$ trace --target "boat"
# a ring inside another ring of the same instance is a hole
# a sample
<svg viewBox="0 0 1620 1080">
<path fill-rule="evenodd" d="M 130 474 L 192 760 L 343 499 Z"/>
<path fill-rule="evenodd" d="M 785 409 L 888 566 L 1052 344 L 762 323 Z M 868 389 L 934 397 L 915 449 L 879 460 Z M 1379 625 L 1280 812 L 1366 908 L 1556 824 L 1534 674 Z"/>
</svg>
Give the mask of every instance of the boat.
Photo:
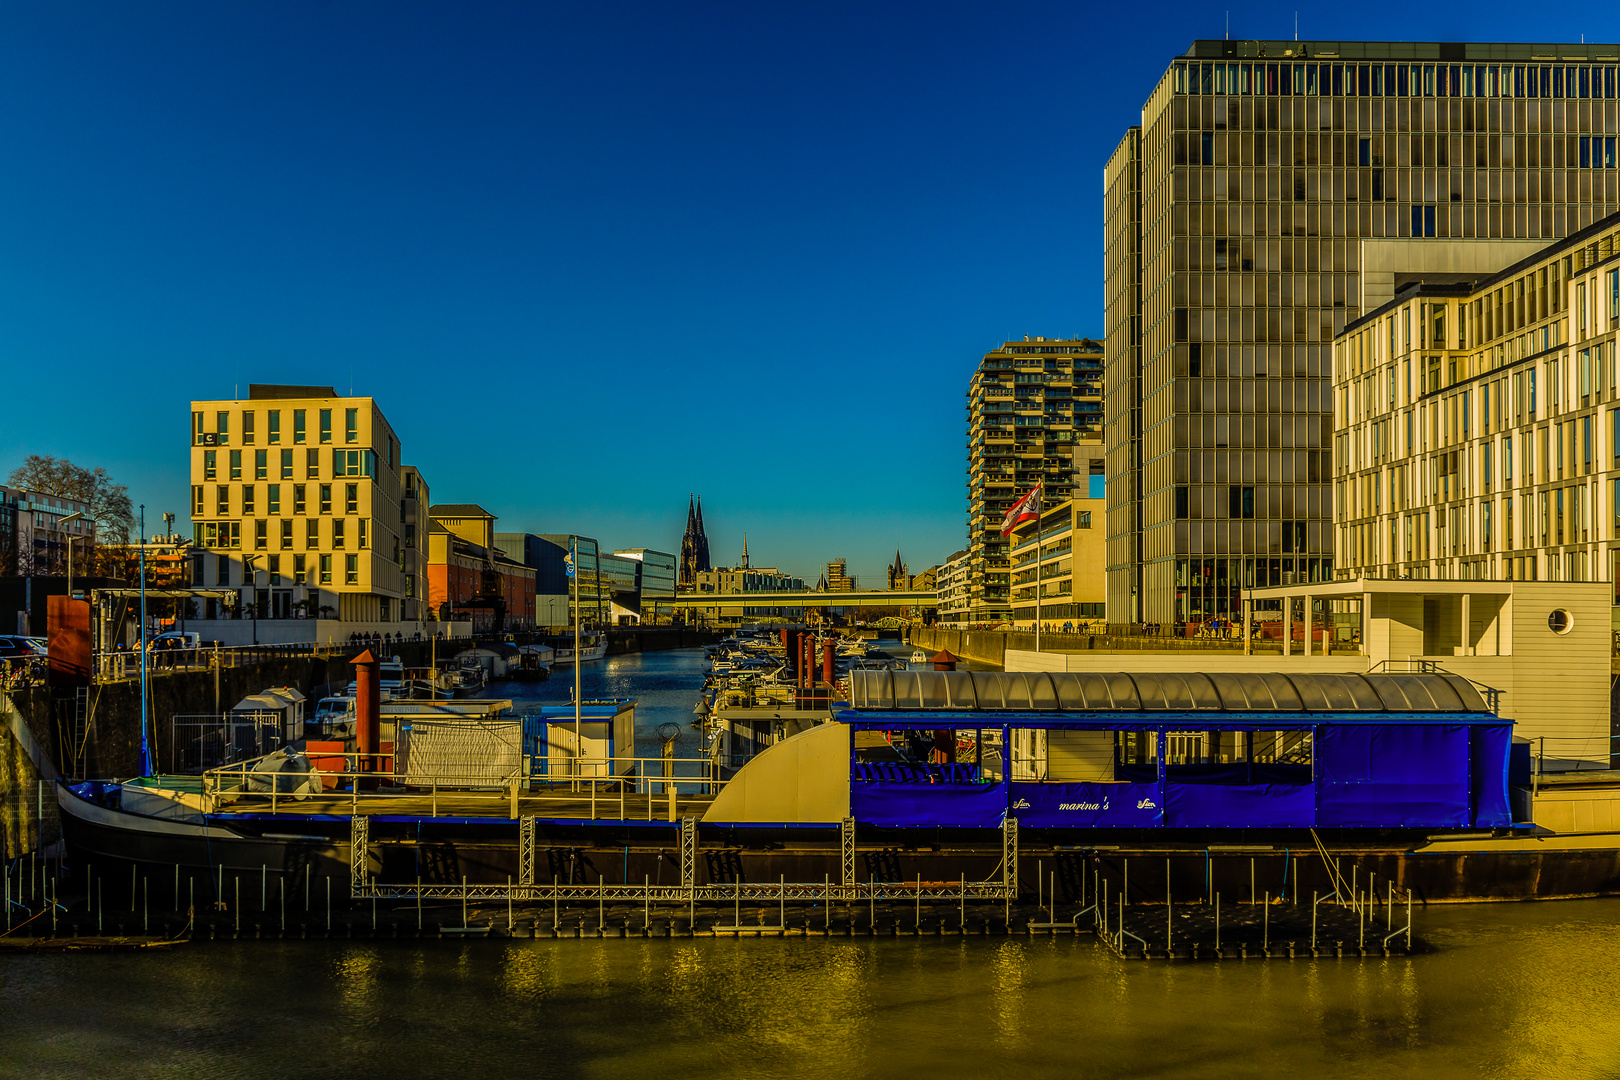
<svg viewBox="0 0 1620 1080">
<path fill-rule="evenodd" d="M 71 860 L 158 866 L 203 880 L 286 878 L 293 893 L 308 875 L 327 876 L 351 899 L 412 897 L 420 866 L 433 865 L 437 886 L 470 878 L 488 889 L 504 884 L 524 842 L 556 852 L 598 852 L 589 868 L 618 890 L 638 889 L 676 838 L 727 854 L 734 877 L 703 879 L 703 856 L 688 871 L 707 902 L 725 901 L 730 883 L 779 877 L 824 888 L 829 827 L 872 853 L 904 847 L 924 880 L 1019 892 L 1012 877 L 978 881 L 999 860 L 1042 857 L 1061 869 L 1082 847 L 1179 859 L 1190 880 L 1206 881 L 1208 852 L 1241 843 L 1244 856 L 1213 874 L 1250 878 L 1253 851 L 1272 880 L 1333 891 L 1338 859 L 1431 900 L 1613 893 L 1620 844 L 1536 827 L 1528 754 L 1474 684 L 1449 674 L 1016 673 L 854 670 L 848 707 L 804 708 L 805 700 L 769 701 L 744 676 L 715 702 L 727 738 L 710 744 L 712 771 L 676 784 L 658 777 L 658 757 L 636 758 L 632 708 L 606 700 L 549 708 L 533 720 L 498 713 L 511 702 L 393 703 L 381 711 L 399 717 L 398 747 L 382 734 L 379 787 L 356 790 L 339 754 L 287 752 L 189 777 L 156 776 L 123 783 L 59 781 L 56 791 Z M 581 786 L 574 751 L 601 754 Z M 1608 798 L 1593 780 L 1569 795 L 1590 801 Z M 446 761 L 477 776 L 434 774 Z M 650 839 L 626 848 L 630 828 Z M 523 884 L 529 899 L 551 885 Z M 351 861 L 350 843 L 368 845 Z"/>
<path fill-rule="evenodd" d="M 575 664 L 574 636 L 570 635 L 559 635 L 545 640 L 544 644 L 553 651 L 552 667 Z M 582 662 L 593 662 L 603 658 L 607 650 L 607 639 L 605 635 L 592 633 L 581 634 L 579 655 Z"/>
<path fill-rule="evenodd" d="M 326 738 L 342 732 L 352 732 L 355 715 L 355 698 L 351 695 L 320 697 L 314 709 L 306 718 L 306 737 Z"/>
</svg>

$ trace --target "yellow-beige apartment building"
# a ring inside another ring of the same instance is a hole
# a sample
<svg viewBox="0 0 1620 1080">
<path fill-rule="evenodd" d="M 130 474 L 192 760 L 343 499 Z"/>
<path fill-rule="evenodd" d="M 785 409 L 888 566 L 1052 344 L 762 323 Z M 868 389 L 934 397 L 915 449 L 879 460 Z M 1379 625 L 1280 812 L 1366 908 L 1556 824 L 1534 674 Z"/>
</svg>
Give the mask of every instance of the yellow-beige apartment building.
<svg viewBox="0 0 1620 1080">
<path fill-rule="evenodd" d="M 193 583 L 206 589 L 233 589 L 242 599 L 233 605 L 214 598 L 204 602 L 201 614 L 216 639 L 240 637 L 228 623 L 241 623 L 244 613 L 256 616 L 258 641 L 321 639 L 354 631 L 383 633 L 419 629 L 425 611 L 425 485 L 417 471 L 401 464 L 401 443 L 374 398 L 340 396 L 329 386 L 254 385 L 245 400 L 193 401 L 191 408 L 191 515 L 196 549 Z M 322 622 L 318 630 L 302 624 L 312 620 Z"/>
</svg>

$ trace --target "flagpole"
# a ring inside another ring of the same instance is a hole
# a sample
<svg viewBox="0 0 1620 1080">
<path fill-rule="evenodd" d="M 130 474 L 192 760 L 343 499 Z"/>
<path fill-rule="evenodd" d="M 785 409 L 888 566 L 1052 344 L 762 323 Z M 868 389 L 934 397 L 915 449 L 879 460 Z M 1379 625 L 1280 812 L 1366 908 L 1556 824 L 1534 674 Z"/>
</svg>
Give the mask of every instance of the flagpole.
<svg viewBox="0 0 1620 1080">
<path fill-rule="evenodd" d="M 1038 512 L 1036 519 L 1037 525 L 1037 570 L 1035 600 L 1035 650 L 1038 654 L 1041 650 L 1041 610 L 1043 538 L 1044 534 L 1042 518 Z"/>
<path fill-rule="evenodd" d="M 578 539 L 577 534 L 573 539 L 572 573 L 573 615 L 575 644 L 574 653 L 575 681 L 574 686 L 575 720 L 575 790 L 578 790 L 578 778 L 582 772 L 583 744 L 582 740 L 581 691 L 581 635 L 579 621 L 579 605 L 578 596 L 579 578 Z"/>
</svg>

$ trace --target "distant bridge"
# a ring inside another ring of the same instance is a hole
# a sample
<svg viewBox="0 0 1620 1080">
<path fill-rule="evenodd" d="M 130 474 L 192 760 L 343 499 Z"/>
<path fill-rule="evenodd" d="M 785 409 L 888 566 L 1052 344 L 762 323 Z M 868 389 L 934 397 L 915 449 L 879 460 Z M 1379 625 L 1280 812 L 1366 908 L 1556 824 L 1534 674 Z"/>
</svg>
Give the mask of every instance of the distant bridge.
<svg viewBox="0 0 1620 1080">
<path fill-rule="evenodd" d="M 797 591 L 732 593 L 704 593 L 682 594 L 672 599 L 650 597 L 646 602 L 655 608 L 694 609 L 704 608 L 740 611 L 746 608 L 856 608 L 913 607 L 936 608 L 939 601 L 935 592 L 913 591 L 857 590 L 846 592 Z"/>
</svg>

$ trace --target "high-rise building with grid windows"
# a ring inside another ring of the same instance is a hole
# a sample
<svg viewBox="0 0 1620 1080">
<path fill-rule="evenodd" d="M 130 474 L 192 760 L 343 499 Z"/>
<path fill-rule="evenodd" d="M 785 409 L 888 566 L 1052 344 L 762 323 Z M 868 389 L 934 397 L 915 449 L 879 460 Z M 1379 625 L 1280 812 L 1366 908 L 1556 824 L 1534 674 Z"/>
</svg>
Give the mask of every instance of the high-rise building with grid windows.
<svg viewBox="0 0 1620 1080">
<path fill-rule="evenodd" d="M 1037 484 L 1043 484 L 1047 506 L 1075 498 L 1100 497 L 1103 475 L 1101 438 L 1102 343 L 1094 340 L 1038 337 L 1008 342 L 985 355 L 968 389 L 968 599 L 965 611 L 955 615 L 968 625 L 1011 621 L 1011 559 L 1000 530 L 1005 511 Z"/>
<path fill-rule="evenodd" d="M 1108 496 L 1108 609 L 1111 622 L 1199 620 L 1235 615 L 1245 587 L 1321 580 L 1333 572 L 1331 341 L 1346 325 L 1414 280 L 1438 281 L 1500 267 L 1501 248 L 1474 241 L 1549 241 L 1566 236 L 1620 207 L 1614 136 L 1620 129 L 1616 82 L 1620 45 L 1197 41 L 1165 71 L 1105 169 L 1105 263 Z M 1453 257 L 1429 257 L 1424 248 L 1445 248 Z"/>
</svg>

